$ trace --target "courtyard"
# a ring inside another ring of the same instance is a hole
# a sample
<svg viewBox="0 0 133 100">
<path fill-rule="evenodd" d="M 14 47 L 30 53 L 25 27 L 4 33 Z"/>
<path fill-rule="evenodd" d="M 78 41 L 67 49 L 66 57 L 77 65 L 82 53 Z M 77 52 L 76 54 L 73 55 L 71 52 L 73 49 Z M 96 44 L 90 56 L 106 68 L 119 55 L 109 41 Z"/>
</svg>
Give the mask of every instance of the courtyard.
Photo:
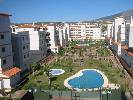
<svg viewBox="0 0 133 100">
<path fill-rule="evenodd" d="M 36 70 L 35 70 L 34 74 L 29 75 L 29 81 L 23 86 L 21 87 L 24 89 L 28 89 L 34 87 L 39 87 L 37 88 L 48 90 L 48 89 L 55 90 L 67 90 L 69 89 L 64 86 L 64 80 L 69 77 L 73 75 L 79 71 L 83 69 L 97 69 L 103 72 L 107 77 L 110 83 L 118 84 L 122 85 L 121 86 L 124 90 L 128 90 L 129 80 L 128 78 L 125 78 L 125 74 L 124 74 L 123 70 L 118 67 L 119 65 L 115 60 L 111 51 L 105 47 L 105 43 L 101 41 L 102 42 L 96 42 L 94 45 L 94 43 L 88 46 L 84 46 L 74 45 L 78 43 L 72 42 L 68 47 L 64 48 L 61 49 L 58 54 L 54 55 L 54 57 L 50 63 L 46 64 L 42 64 L 40 68 Z M 48 71 L 51 69 L 62 69 L 66 72 L 63 74 L 58 76 L 54 76 L 48 75 Z M 50 82 L 49 84 L 49 80 L 50 78 Z M 38 67 L 37 65 L 36 67 Z"/>
</svg>

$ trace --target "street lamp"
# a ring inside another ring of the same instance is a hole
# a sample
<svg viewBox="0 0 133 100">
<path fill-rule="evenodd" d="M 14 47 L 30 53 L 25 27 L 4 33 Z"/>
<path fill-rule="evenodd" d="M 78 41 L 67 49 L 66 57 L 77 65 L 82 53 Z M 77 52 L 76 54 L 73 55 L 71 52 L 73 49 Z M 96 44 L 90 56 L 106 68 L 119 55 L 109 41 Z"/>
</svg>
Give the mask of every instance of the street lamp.
<svg viewBox="0 0 133 100">
<path fill-rule="evenodd" d="M 100 92 L 100 100 L 102 100 L 102 97 L 101 99 L 102 95 L 101 93 L 102 91 L 100 86 L 99 90 Z"/>
</svg>

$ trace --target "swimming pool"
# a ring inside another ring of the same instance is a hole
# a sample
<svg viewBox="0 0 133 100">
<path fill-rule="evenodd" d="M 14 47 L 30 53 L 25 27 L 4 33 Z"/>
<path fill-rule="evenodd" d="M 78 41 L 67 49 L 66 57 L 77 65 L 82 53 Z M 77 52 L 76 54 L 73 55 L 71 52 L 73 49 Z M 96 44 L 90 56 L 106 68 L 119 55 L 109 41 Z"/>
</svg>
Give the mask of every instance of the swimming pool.
<svg viewBox="0 0 133 100">
<path fill-rule="evenodd" d="M 51 71 L 49 72 L 53 75 L 60 75 L 64 73 L 65 71 L 61 69 L 50 69 Z"/>
<path fill-rule="evenodd" d="M 106 76 L 100 71 L 95 69 L 86 69 L 79 71 L 79 72 L 72 76 L 68 78 L 64 81 L 64 85 L 69 88 L 72 89 L 72 88 L 75 89 L 92 89 L 96 88 L 95 89 L 100 87 L 104 87 L 108 84 L 108 80 Z"/>
</svg>

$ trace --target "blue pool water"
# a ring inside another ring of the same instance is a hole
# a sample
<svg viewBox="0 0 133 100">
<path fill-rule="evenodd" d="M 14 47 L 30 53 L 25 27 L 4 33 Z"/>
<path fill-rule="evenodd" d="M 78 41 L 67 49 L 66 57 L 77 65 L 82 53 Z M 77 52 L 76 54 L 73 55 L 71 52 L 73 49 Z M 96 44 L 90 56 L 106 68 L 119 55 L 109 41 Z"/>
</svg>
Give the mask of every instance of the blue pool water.
<svg viewBox="0 0 133 100">
<path fill-rule="evenodd" d="M 60 70 L 53 70 L 52 69 L 51 74 L 58 74 L 63 72 Z"/>
<path fill-rule="evenodd" d="M 84 74 L 82 76 L 76 77 L 68 81 L 68 84 L 74 88 L 85 89 L 91 89 L 101 87 L 103 85 L 104 81 L 100 73 L 97 72 L 93 70 L 86 70 L 82 72 Z"/>
</svg>

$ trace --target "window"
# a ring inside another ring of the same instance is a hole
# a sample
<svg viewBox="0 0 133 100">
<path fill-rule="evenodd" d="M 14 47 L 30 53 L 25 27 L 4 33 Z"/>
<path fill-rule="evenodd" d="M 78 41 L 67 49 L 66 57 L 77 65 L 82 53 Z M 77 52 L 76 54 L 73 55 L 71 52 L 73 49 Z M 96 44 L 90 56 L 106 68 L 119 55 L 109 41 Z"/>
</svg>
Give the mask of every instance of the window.
<svg viewBox="0 0 133 100">
<path fill-rule="evenodd" d="M 26 55 L 24 55 L 24 58 L 26 58 Z"/>
<path fill-rule="evenodd" d="M 24 37 L 21 38 L 24 40 Z"/>
<path fill-rule="evenodd" d="M 23 51 L 25 48 L 25 46 L 23 46 Z"/>
<path fill-rule="evenodd" d="M 7 64 L 7 62 L 5 58 L 3 61 L 3 65 L 6 64 Z"/>
<path fill-rule="evenodd" d="M 2 34 L 1 36 L 0 34 L 0 38 L 3 39 L 4 39 L 4 34 Z"/>
<path fill-rule="evenodd" d="M 27 35 L 26 39 L 27 37 L 27 41 L 29 39 Z"/>
<path fill-rule="evenodd" d="M 129 32 L 129 29 L 126 29 L 127 32 Z"/>
<path fill-rule="evenodd" d="M 29 53 L 28 52 L 27 57 L 29 57 Z"/>
<path fill-rule="evenodd" d="M 13 32 L 15 32 L 15 28 L 13 28 Z"/>
<path fill-rule="evenodd" d="M 5 52 L 5 47 L 2 47 L 1 51 L 4 52 Z"/>
<path fill-rule="evenodd" d="M 29 48 L 28 44 L 27 46 L 27 50 Z"/>
</svg>

